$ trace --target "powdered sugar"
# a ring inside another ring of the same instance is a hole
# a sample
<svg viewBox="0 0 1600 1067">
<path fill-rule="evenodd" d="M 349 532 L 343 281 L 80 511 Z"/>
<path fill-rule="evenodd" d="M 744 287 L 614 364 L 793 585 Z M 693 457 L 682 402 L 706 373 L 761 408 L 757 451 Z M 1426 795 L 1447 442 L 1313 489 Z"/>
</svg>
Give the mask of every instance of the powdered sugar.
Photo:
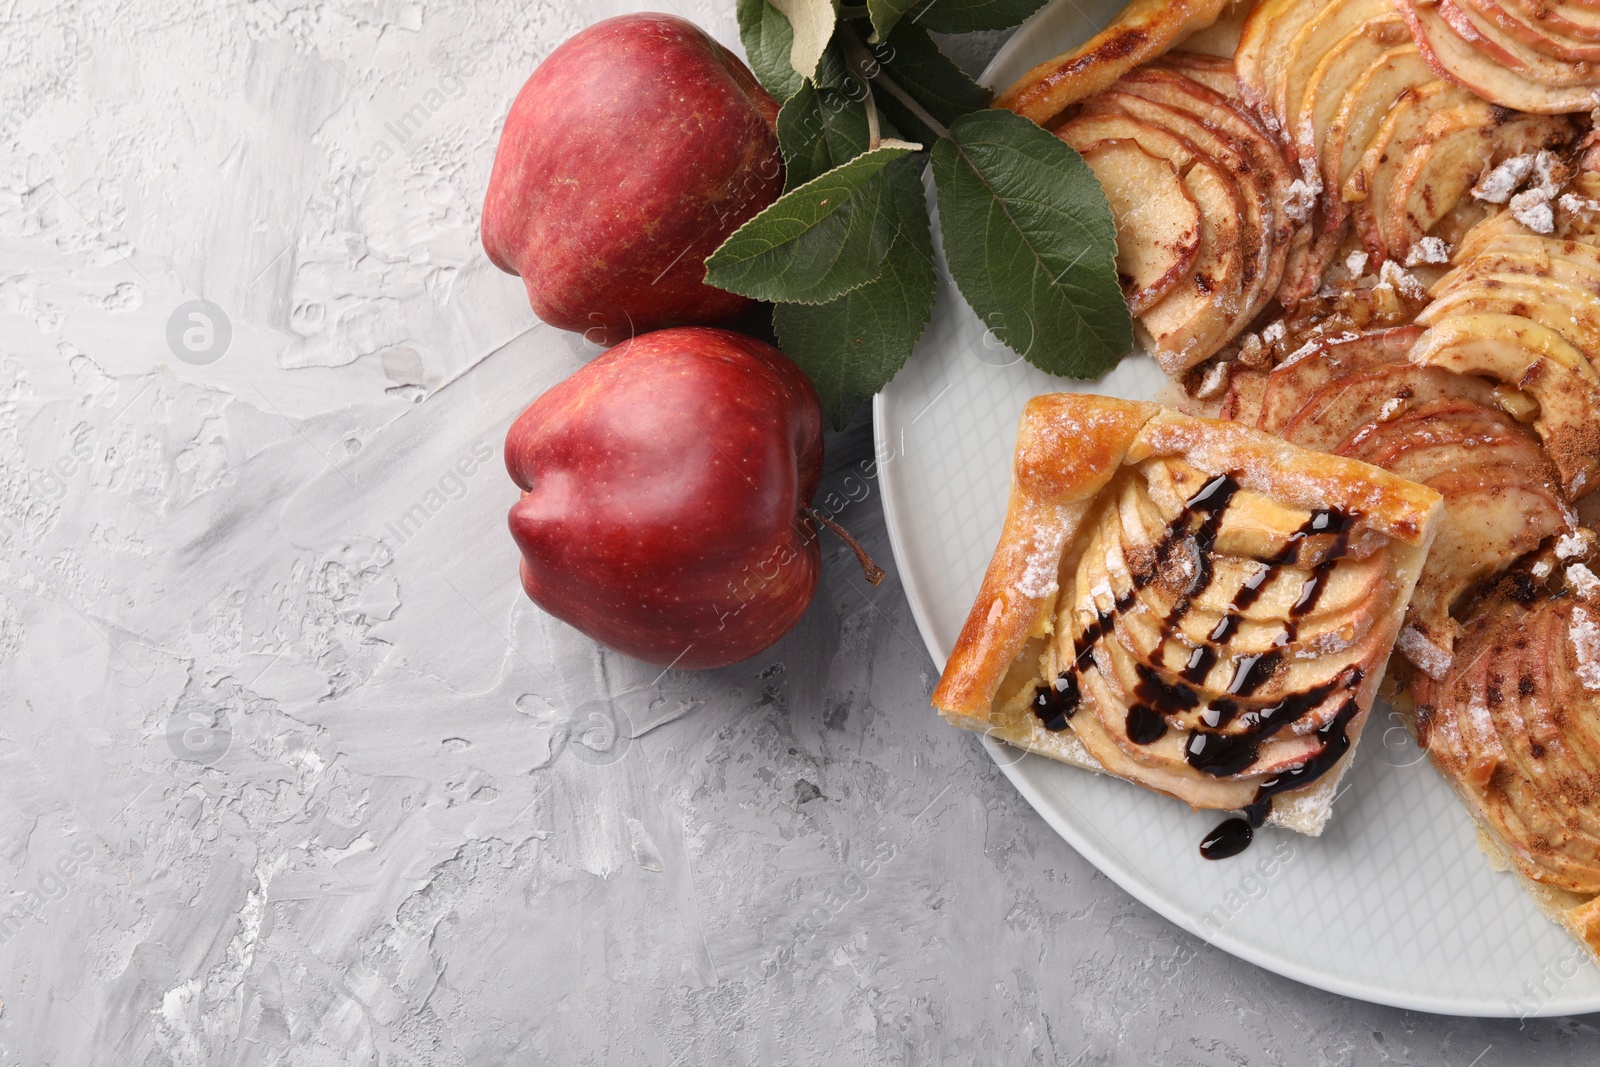
<svg viewBox="0 0 1600 1067">
<path fill-rule="evenodd" d="M 1506 160 L 1489 172 L 1471 192 L 1476 199 L 1491 203 L 1506 203 L 1515 220 L 1537 233 L 1546 234 L 1554 231 L 1554 214 L 1552 205 L 1572 175 L 1572 167 L 1553 151 L 1541 150 L 1535 154 L 1526 154 Z M 1563 209 L 1574 210 L 1568 207 L 1569 198 L 1575 207 L 1582 203 L 1575 198 L 1563 197 L 1560 202 Z"/>
<path fill-rule="evenodd" d="M 1600 579 L 1583 563 L 1574 563 L 1566 569 L 1565 576 L 1568 586 L 1583 599 L 1600 602 Z"/>
<path fill-rule="evenodd" d="M 1507 203 L 1511 214 L 1518 222 L 1537 233 L 1546 234 L 1554 231 L 1553 203 L 1572 176 L 1572 167 L 1555 153 L 1544 149 L 1535 154 L 1518 156 L 1503 162 L 1482 179 L 1472 192 L 1475 198 L 1492 203 Z"/>
<path fill-rule="evenodd" d="M 1476 736 L 1479 748 L 1487 748 L 1491 742 L 1497 741 L 1492 717 L 1486 704 L 1481 699 L 1470 702 L 1467 708 L 1467 718 L 1473 732 Z"/>
<path fill-rule="evenodd" d="M 1408 250 L 1406 261 L 1407 267 L 1422 264 L 1443 264 L 1449 262 L 1451 248 L 1441 238 L 1434 236 L 1424 236 Z"/>
<path fill-rule="evenodd" d="M 1417 278 L 1392 261 L 1386 261 L 1380 266 L 1379 283 L 1375 288 L 1393 288 L 1403 295 L 1417 299 L 1426 299 L 1426 289 Z"/>
<path fill-rule="evenodd" d="M 1228 383 L 1230 375 L 1230 364 L 1226 362 L 1219 362 L 1214 364 L 1207 370 L 1195 392 L 1196 399 L 1209 399 L 1222 393 Z"/>
<path fill-rule="evenodd" d="M 1531 153 L 1510 158 L 1497 165 L 1477 183 L 1471 191 L 1473 197 L 1481 201 L 1498 204 L 1505 204 L 1534 170 L 1535 156 Z"/>
<path fill-rule="evenodd" d="M 1442 679 L 1447 673 L 1453 660 L 1452 653 L 1436 644 L 1422 631 L 1413 624 L 1406 624 L 1396 642 L 1396 647 L 1419 669 L 1435 680 Z"/>
<path fill-rule="evenodd" d="M 1321 189 L 1320 180 L 1309 181 L 1304 179 L 1296 179 L 1288 186 L 1283 209 L 1287 218 L 1298 224 L 1306 222 L 1310 217 Z"/>
<path fill-rule="evenodd" d="M 1346 267 L 1351 277 L 1356 278 L 1362 277 L 1368 264 L 1369 254 L 1359 249 L 1351 252 L 1346 261 Z"/>
<path fill-rule="evenodd" d="M 1024 572 L 1015 584 L 1014 589 L 1025 597 L 1040 599 L 1053 595 L 1059 588 L 1058 580 L 1061 558 L 1061 524 L 1050 524 L 1040 523 L 1035 526 Z"/>
<path fill-rule="evenodd" d="M 1594 691 L 1600 691 L 1600 626 L 1581 605 L 1574 605 L 1569 620 L 1568 636 L 1574 652 L 1576 663 L 1575 673 L 1584 688 Z"/>
<path fill-rule="evenodd" d="M 1578 215 L 1586 220 L 1593 214 L 1600 211 L 1600 201 L 1581 198 L 1571 193 L 1563 193 L 1557 201 L 1559 207 L 1566 213 Z"/>
<path fill-rule="evenodd" d="M 1511 197 L 1509 207 L 1514 218 L 1521 224 L 1537 233 L 1548 234 L 1554 232 L 1554 217 L 1548 195 L 1537 189 L 1522 192 Z"/>
<path fill-rule="evenodd" d="M 1554 545 L 1554 552 L 1558 559 L 1566 560 L 1576 558 L 1586 554 L 1590 538 L 1586 538 L 1580 533 L 1564 533 L 1558 537 Z"/>
</svg>

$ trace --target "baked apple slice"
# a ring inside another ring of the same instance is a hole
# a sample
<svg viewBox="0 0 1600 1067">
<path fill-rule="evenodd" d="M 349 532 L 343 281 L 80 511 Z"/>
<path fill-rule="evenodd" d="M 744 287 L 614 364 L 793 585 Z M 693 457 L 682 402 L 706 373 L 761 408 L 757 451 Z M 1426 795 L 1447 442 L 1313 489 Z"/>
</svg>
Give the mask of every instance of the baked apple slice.
<svg viewBox="0 0 1600 1067">
<path fill-rule="evenodd" d="M 1529 303 L 1527 311 L 1512 311 L 1546 325 L 1569 340 L 1593 365 L 1596 349 L 1592 343 L 1598 310 L 1588 304 L 1588 271 L 1581 266 L 1563 259 L 1545 259 L 1541 267 L 1534 269 L 1513 265 L 1500 258 L 1502 265 L 1497 268 L 1488 267 L 1489 257 L 1480 257 L 1452 276 L 1449 285 L 1439 288 L 1436 300 L 1426 310 L 1428 323 L 1441 321 L 1446 308 L 1433 309 L 1439 303 L 1450 307 L 1480 299 L 1503 301 L 1508 295 Z"/>
<path fill-rule="evenodd" d="M 1600 5 L 1577 3 L 1556 5 L 1548 0 L 1510 0 L 1507 9 L 1518 13 L 1531 24 L 1536 24 L 1553 38 L 1569 40 L 1575 42 L 1600 42 Z"/>
<path fill-rule="evenodd" d="M 1529 319 L 1558 333 L 1581 352 L 1600 352 L 1600 310 L 1584 303 L 1572 304 L 1572 292 L 1551 278 L 1522 274 L 1487 274 L 1440 292 L 1439 297 L 1419 314 L 1418 321 L 1425 325 L 1444 320 L 1447 316 L 1482 312 L 1504 314 Z M 1589 377 L 1580 366 L 1579 373 Z"/>
<path fill-rule="evenodd" d="M 1423 331 L 1420 327 L 1407 326 L 1354 334 L 1339 334 L 1314 341 L 1271 370 L 1267 377 L 1258 410 L 1250 421 L 1264 430 L 1278 434 L 1324 388 L 1334 382 L 1358 375 L 1405 365 L 1410 348 Z"/>
<path fill-rule="evenodd" d="M 1457 630 L 1450 614 L 1462 597 L 1486 578 L 1493 577 L 1568 525 L 1569 519 L 1553 470 L 1536 440 L 1506 415 L 1464 399 L 1448 398 L 1426 403 L 1401 415 L 1366 424 L 1335 448 L 1336 453 L 1368 462 L 1435 489 L 1445 498 L 1445 518 L 1408 607 L 1406 652 L 1414 664 L 1431 675 L 1440 677 L 1451 661 Z"/>
<path fill-rule="evenodd" d="M 1394 179 L 1422 138 L 1428 123 L 1434 116 L 1471 100 L 1471 95 L 1449 80 L 1436 79 L 1408 89 L 1395 99 L 1342 191 L 1343 198 L 1352 205 L 1357 231 L 1369 256 L 1380 262 L 1393 257 L 1383 239 L 1380 222 L 1387 214 Z"/>
<path fill-rule="evenodd" d="M 1449 400 L 1476 393 L 1476 399 L 1493 399 L 1492 388 L 1463 381 L 1461 376 L 1442 368 L 1413 365 L 1400 365 L 1376 368 L 1337 380 L 1317 391 L 1300 411 L 1290 418 L 1278 431 L 1284 438 L 1302 446 L 1331 452 L 1365 427 L 1435 400 Z"/>
<path fill-rule="evenodd" d="M 1462 375 L 1480 375 L 1527 392 L 1540 403 L 1534 426 L 1560 475 L 1561 485 L 1574 499 L 1595 488 L 1600 470 L 1600 440 L 1595 413 L 1600 410 L 1600 385 L 1584 355 L 1553 330 L 1530 319 L 1512 315 L 1466 311 L 1439 314 L 1411 352 L 1411 359 L 1418 364 L 1442 368 Z"/>
<path fill-rule="evenodd" d="M 1123 487 L 1118 521 L 1108 520 L 1080 560 L 1076 587 L 1103 590 L 1094 607 L 1116 615 L 1110 632 L 1097 643 L 1096 658 L 1120 706 L 1112 708 L 1107 732 L 1123 744 L 1122 721 L 1141 690 L 1158 683 L 1176 694 L 1186 689 L 1202 699 L 1180 698 L 1164 713 L 1170 730 L 1203 728 L 1229 736 L 1252 732 L 1250 718 L 1278 704 L 1287 693 L 1310 690 L 1372 658 L 1371 631 L 1388 591 L 1387 565 L 1376 543 L 1361 560 L 1339 556 L 1339 534 L 1324 534 L 1298 542 L 1304 558 L 1291 565 L 1262 563 L 1251 555 L 1233 556 L 1218 544 L 1211 549 L 1212 571 L 1205 577 L 1205 588 L 1189 599 L 1183 594 L 1197 584 L 1195 576 L 1170 565 L 1183 557 L 1174 555 L 1143 586 L 1133 581 L 1159 552 L 1169 522 L 1134 482 Z M 1250 502 L 1243 491 L 1228 505 L 1265 521 L 1261 546 L 1302 531 L 1311 514 L 1301 510 L 1297 522 L 1285 525 L 1272 521 L 1288 511 L 1263 498 Z M 1275 726 L 1304 734 L 1325 725 L 1337 706 L 1307 703 L 1292 722 L 1287 717 Z M 1319 598 L 1312 610 L 1296 614 L 1308 582 L 1320 574 Z M 1205 722 L 1207 706 L 1226 697 L 1234 707 L 1232 717 Z M 1252 519 L 1224 517 L 1237 540 L 1249 540 Z M 1270 655 L 1277 667 L 1247 680 L 1256 664 Z M 1143 748 L 1127 751 L 1134 759 L 1162 756 Z M 1226 638 L 1214 637 L 1223 618 L 1228 619 Z M 1290 627 L 1298 629 L 1298 639 L 1283 641 Z M 1204 605 L 1214 605 L 1217 614 L 1205 619 Z"/>
<path fill-rule="evenodd" d="M 1328 128 L 1320 152 L 1324 188 L 1330 199 L 1340 202 L 1334 213 L 1342 220 L 1349 208 L 1344 196 L 1347 185 L 1360 166 L 1367 150 L 1397 101 L 1417 87 L 1435 81 L 1436 77 L 1423 61 L 1416 44 L 1407 43 L 1387 50 L 1364 71 L 1342 99 L 1339 110 Z"/>
<path fill-rule="evenodd" d="M 1354 34 L 1387 17 L 1396 29 L 1400 28 L 1400 20 L 1391 14 L 1390 0 L 1332 0 L 1299 29 L 1287 43 L 1275 96 L 1271 103 L 1272 110 L 1288 140 L 1298 146 L 1300 139 L 1295 125 L 1300 116 L 1322 60 Z M 1397 43 L 1404 38 L 1397 33 L 1390 38 L 1390 44 Z"/>
<path fill-rule="evenodd" d="M 1308 76 L 1299 111 L 1286 122 L 1302 165 L 1317 165 L 1325 156 L 1323 145 L 1330 142 L 1334 125 L 1339 118 L 1345 100 L 1380 59 L 1393 48 L 1411 43 L 1405 24 L 1397 14 L 1377 17 L 1333 44 L 1317 63 Z M 1322 168 L 1322 183 L 1325 212 L 1338 204 L 1338 185 L 1328 185 L 1327 174 L 1338 174 L 1335 168 Z M 1324 215 L 1323 230 L 1337 228 L 1340 216 Z"/>
<path fill-rule="evenodd" d="M 1107 88 L 1127 72 L 1162 55 L 1177 41 L 1216 22 L 1230 0 L 1131 0 L 1127 7 L 1099 33 L 1077 47 L 1034 67 L 997 97 L 994 105 L 1014 112 L 1044 126 L 1052 125 L 1067 108 Z"/>
<path fill-rule="evenodd" d="M 1519 229 L 1469 242 L 1471 256 L 1441 278 L 1435 286 L 1441 293 L 1452 289 L 1458 280 L 1475 274 L 1498 273 L 1526 274 L 1550 278 L 1572 286 L 1579 292 L 1600 292 L 1600 247 L 1583 241 L 1548 237 Z"/>
<path fill-rule="evenodd" d="M 1583 86 L 1556 87 L 1538 81 L 1524 72 L 1505 66 L 1477 47 L 1478 41 L 1468 42 L 1445 20 L 1436 4 L 1414 0 L 1397 0 L 1397 4 L 1430 66 L 1442 76 L 1449 77 L 1491 103 L 1515 110 L 1543 114 L 1558 114 L 1587 111 L 1595 104 L 1590 89 Z"/>
<path fill-rule="evenodd" d="M 1435 288 L 1439 298 L 1444 298 L 1470 285 L 1482 285 L 1495 280 L 1529 284 L 1570 304 L 1577 300 L 1585 300 L 1600 287 L 1600 279 L 1592 266 L 1570 257 L 1539 252 L 1532 253 L 1487 251 L 1448 272 Z"/>
<path fill-rule="evenodd" d="M 1226 173 L 1209 160 L 1196 160 L 1182 178 L 1185 187 L 1195 201 L 1200 211 L 1201 243 L 1193 268 L 1138 316 L 1137 325 L 1148 336 L 1150 351 L 1165 372 L 1174 376 L 1216 351 L 1238 331 L 1245 299 L 1241 290 L 1248 251 L 1240 218 L 1245 214 L 1241 200 Z"/>
<path fill-rule="evenodd" d="M 1282 145 L 1263 131 L 1250 117 L 1218 93 L 1191 79 L 1169 71 L 1149 68 L 1133 72 L 1118 84 L 1121 92 L 1168 106 L 1202 126 L 1222 132 L 1243 148 L 1242 168 L 1234 171 L 1241 183 L 1248 182 L 1263 194 L 1261 218 L 1263 241 L 1254 276 L 1246 279 L 1247 298 L 1240 320 L 1241 325 L 1255 317 L 1273 295 L 1281 279 L 1289 243 L 1297 224 L 1287 213 L 1293 180 Z M 1185 127 L 1173 127 L 1198 143 L 1198 138 Z"/>
<path fill-rule="evenodd" d="M 1398 15 L 1379 16 L 1332 45 L 1308 76 L 1298 112 L 1289 115 L 1286 125 L 1301 172 L 1319 188 L 1318 219 L 1307 250 L 1286 264 L 1285 277 L 1280 289 L 1280 303 L 1289 308 L 1314 291 L 1341 245 L 1349 216 L 1336 185 L 1328 185 L 1326 173 L 1336 173 L 1337 168 L 1323 169 L 1324 145 L 1332 143 L 1336 124 L 1346 95 L 1383 54 L 1400 43 L 1409 43 L 1409 32 Z"/>
<path fill-rule="evenodd" d="M 1248 148 L 1221 129 L 1206 124 L 1190 112 L 1119 88 L 1096 96 L 1073 123 L 1115 115 L 1175 135 L 1178 143 L 1191 146 L 1203 156 L 1183 171 L 1183 181 L 1201 210 L 1202 247 L 1192 274 L 1140 317 L 1139 324 L 1150 337 L 1152 353 L 1168 374 L 1174 376 L 1210 356 L 1241 330 L 1265 301 L 1260 294 L 1267 287 L 1264 275 L 1274 251 L 1265 236 L 1273 218 L 1272 202 L 1258 178 L 1259 167 Z M 1142 136 L 1141 144 L 1156 144 L 1155 136 Z"/>
<path fill-rule="evenodd" d="M 1242 26 L 1234 60 L 1244 100 L 1264 115 L 1277 115 L 1274 105 L 1280 98 L 1282 75 L 1290 55 L 1290 45 L 1300 30 L 1325 9 L 1305 0 L 1258 0 Z"/>
<path fill-rule="evenodd" d="M 1476 98 L 1432 115 L 1413 141 L 1402 164 L 1393 177 L 1387 210 L 1380 218 L 1383 242 L 1391 258 L 1404 264 L 1411 249 L 1455 209 L 1484 174 L 1505 159 L 1566 145 L 1577 131 L 1566 117 L 1522 114 L 1507 117 L 1484 100 Z"/>
<path fill-rule="evenodd" d="M 1217 516 L 1218 537 L 1212 542 L 1203 525 L 1193 530 L 1194 544 L 1174 541 L 1171 529 L 1212 479 L 1188 466 L 1153 458 L 1126 482 L 1100 527 L 1103 539 L 1090 544 L 1079 563 L 1076 589 L 1104 591 L 1078 603 L 1075 618 L 1114 616 L 1110 628 L 1091 648 L 1101 687 L 1091 709 L 1106 738 L 1139 764 L 1182 768 L 1188 745 L 1182 731 L 1196 729 L 1248 742 L 1252 758 L 1219 778 L 1268 774 L 1308 758 L 1322 747 L 1305 736 L 1331 723 L 1342 702 L 1330 699 L 1384 651 L 1378 645 L 1392 639 L 1377 622 L 1391 595 L 1381 537 L 1362 537 L 1366 553 L 1359 561 L 1344 548 L 1354 531 L 1347 528 L 1306 536 L 1314 512 L 1287 506 L 1251 489 L 1238 489 Z M 1233 583 L 1222 612 L 1191 645 L 1182 628 L 1205 590 Z M 1158 503 L 1151 493 L 1168 477 L 1181 489 L 1176 499 Z M 1164 710 L 1151 720 L 1138 707 L 1158 698 Z M 1273 710 L 1290 698 L 1309 693 L 1294 709 Z M 1322 596 L 1338 597 L 1337 610 L 1323 611 Z"/>
<path fill-rule="evenodd" d="M 1419 678 L 1414 688 L 1417 738 L 1482 828 L 1547 913 L 1592 950 L 1600 950 L 1594 903 L 1600 896 L 1600 831 L 1591 802 L 1600 773 L 1600 739 L 1593 725 L 1600 720 L 1600 682 L 1595 682 L 1599 610 L 1593 603 L 1550 589 L 1526 572 L 1510 588 L 1494 592 L 1467 623 L 1455 665 L 1444 679 Z"/>
<path fill-rule="evenodd" d="M 1541 54 L 1514 38 L 1470 6 L 1451 0 L 1438 0 L 1438 14 L 1460 37 L 1473 45 L 1481 54 L 1537 83 L 1556 88 L 1591 87 L 1597 84 L 1596 75 L 1587 64 L 1566 62 Z"/>
<path fill-rule="evenodd" d="M 1174 71 L 1204 85 L 1238 105 L 1244 103 L 1233 61 L 1226 57 L 1187 51 L 1172 51 L 1162 56 L 1153 66 Z"/>
<path fill-rule="evenodd" d="M 1147 152 L 1135 139 L 1113 138 L 1075 146 L 1096 177 L 1109 202 L 1116 227 L 1117 247 L 1116 263 L 1124 294 L 1134 315 L 1140 315 L 1188 275 L 1196 262 L 1201 244 L 1200 210 L 1172 160 Z"/>
<path fill-rule="evenodd" d="M 1537 19 L 1530 19 L 1519 10 L 1514 3 L 1502 3 L 1497 0 L 1462 0 L 1462 6 L 1467 7 L 1498 30 L 1533 51 L 1563 63 L 1584 64 L 1600 61 L 1600 45 L 1590 41 L 1562 37 L 1539 26 Z"/>
</svg>

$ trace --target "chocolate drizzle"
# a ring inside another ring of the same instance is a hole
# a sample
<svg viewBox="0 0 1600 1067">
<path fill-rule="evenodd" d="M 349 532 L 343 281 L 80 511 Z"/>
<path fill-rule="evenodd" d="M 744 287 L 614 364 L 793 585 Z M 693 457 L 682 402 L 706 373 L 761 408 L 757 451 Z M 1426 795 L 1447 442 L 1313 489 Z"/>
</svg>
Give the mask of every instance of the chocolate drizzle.
<svg viewBox="0 0 1600 1067">
<path fill-rule="evenodd" d="M 1353 691 L 1359 688 L 1363 673 L 1354 668 L 1346 674 L 1348 688 L 1352 691 L 1331 721 L 1315 732 L 1323 743 L 1318 752 L 1302 764 L 1270 777 L 1258 785 L 1254 801 L 1244 809 L 1244 816 L 1224 820 L 1203 839 L 1200 846 L 1201 855 L 1208 859 L 1223 859 L 1239 854 L 1250 844 L 1254 829 L 1261 826 L 1270 812 L 1273 798 L 1282 793 L 1307 785 L 1321 777 L 1348 752 L 1351 744 L 1347 728 L 1360 710 L 1359 700 Z"/>
<path fill-rule="evenodd" d="M 1110 611 L 1098 611 L 1096 620 L 1075 638 L 1073 664 L 1049 683 L 1036 689 L 1032 703 L 1033 709 L 1047 730 L 1058 732 L 1065 729 L 1081 701 L 1078 675 L 1093 665 L 1093 649 L 1096 643 L 1108 633 L 1117 615 L 1132 605 L 1136 599 L 1133 591 L 1115 601 Z"/>
<path fill-rule="evenodd" d="M 1322 705 L 1340 688 L 1352 692 L 1333 719 L 1317 731 L 1322 748 L 1302 765 L 1261 782 L 1243 818 L 1228 819 L 1203 840 L 1200 851 L 1208 858 L 1224 858 L 1241 852 L 1271 810 L 1273 796 L 1316 780 L 1350 748 L 1345 727 L 1360 709 L 1355 694 L 1363 673 L 1353 666 L 1325 684 L 1285 695 L 1268 707 L 1243 709 L 1232 698 L 1248 698 L 1278 672 L 1286 649 L 1298 640 L 1299 620 L 1315 610 L 1337 561 L 1347 553 L 1355 516 L 1318 508 L 1274 556 L 1268 559 L 1237 588 L 1228 608 L 1173 681 L 1156 668 L 1141 662 L 1125 722 L 1126 735 L 1134 744 L 1151 745 L 1168 734 L 1169 716 L 1201 707 L 1200 725 L 1190 731 L 1183 748 L 1187 762 L 1202 773 L 1222 778 L 1243 774 L 1257 759 L 1263 741 Z M 1053 680 L 1036 688 L 1031 706 L 1047 730 L 1065 730 L 1083 698 L 1078 676 L 1094 665 L 1094 647 L 1111 632 L 1119 615 L 1134 605 L 1138 591 L 1168 569 L 1175 551 L 1192 544 L 1193 574 L 1163 620 L 1163 640 L 1168 638 L 1215 578 L 1214 549 L 1226 511 L 1241 486 L 1227 472 L 1209 479 L 1167 526 L 1155 549 L 1153 566 L 1134 575 L 1132 587 L 1074 637 L 1072 663 Z M 1235 656 L 1226 694 L 1204 705 L 1199 691 L 1241 626 L 1245 613 L 1284 569 L 1297 565 L 1308 538 L 1332 534 L 1332 542 L 1305 580 L 1283 630 L 1269 650 Z M 1226 735 L 1219 731 L 1237 722 L 1237 727 Z"/>
</svg>

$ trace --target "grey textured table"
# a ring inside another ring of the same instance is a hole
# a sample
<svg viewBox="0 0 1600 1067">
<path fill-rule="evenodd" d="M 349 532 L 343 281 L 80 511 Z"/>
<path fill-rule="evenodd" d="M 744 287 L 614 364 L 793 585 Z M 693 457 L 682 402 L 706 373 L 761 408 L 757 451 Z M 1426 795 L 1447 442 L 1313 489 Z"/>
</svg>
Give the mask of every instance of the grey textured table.
<svg viewBox="0 0 1600 1067">
<path fill-rule="evenodd" d="M 523 600 L 502 516 L 515 494 L 498 463 L 499 438 L 519 407 L 589 357 L 581 343 L 534 323 L 515 281 L 491 269 L 476 248 L 476 218 L 502 112 L 536 61 L 582 25 L 632 4 L 248 3 L 228 6 L 19 0 L 0 29 L 0 693 L 0 1062 L 25 1065 L 719 1063 L 1593 1064 L 1600 1041 L 1592 1021 L 1470 1022 L 1376 1008 L 1298 986 L 1210 949 L 1131 900 L 1053 834 L 1003 779 L 975 740 L 941 725 L 925 702 L 935 677 L 894 575 L 874 590 L 835 545 L 815 604 L 796 631 L 758 660 L 720 671 L 664 674 L 600 650 Z M 854 471 L 871 449 L 865 418 L 830 440 L 825 489 L 854 499 L 839 517 L 890 565 L 876 487 Z M 679 0 L 682 12 L 733 43 L 731 2 Z M 963 44 L 974 68 L 999 44 L 994 35 Z M 210 363 L 168 340 L 195 328 Z"/>
</svg>

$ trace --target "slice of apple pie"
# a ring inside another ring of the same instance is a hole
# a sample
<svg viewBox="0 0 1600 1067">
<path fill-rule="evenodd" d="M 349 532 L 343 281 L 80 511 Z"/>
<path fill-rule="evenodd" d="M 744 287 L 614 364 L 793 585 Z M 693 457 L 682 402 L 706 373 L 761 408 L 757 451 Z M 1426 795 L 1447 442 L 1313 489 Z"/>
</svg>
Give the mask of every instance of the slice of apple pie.
<svg viewBox="0 0 1600 1067">
<path fill-rule="evenodd" d="M 1600 957 L 1600 582 L 1591 567 L 1600 567 L 1594 533 L 1583 528 L 1562 537 L 1506 575 L 1469 611 L 1450 671 L 1437 680 L 1419 672 L 1413 684 L 1414 722 L 1418 739 L 1478 822 L 1481 845 L 1497 868 L 1514 870 L 1540 907 Z"/>
<path fill-rule="evenodd" d="M 1255 429 L 1107 397 L 1054 393 L 1032 399 L 1021 418 L 1009 507 L 999 544 L 932 700 L 947 720 L 1039 754 L 1123 778 L 1206 809 L 1242 811 L 1206 839 L 1201 852 L 1215 859 L 1238 852 L 1263 820 L 1317 835 L 1327 819 L 1334 788 L 1361 731 L 1442 511 L 1439 493 L 1363 462 L 1311 452 Z"/>
</svg>

